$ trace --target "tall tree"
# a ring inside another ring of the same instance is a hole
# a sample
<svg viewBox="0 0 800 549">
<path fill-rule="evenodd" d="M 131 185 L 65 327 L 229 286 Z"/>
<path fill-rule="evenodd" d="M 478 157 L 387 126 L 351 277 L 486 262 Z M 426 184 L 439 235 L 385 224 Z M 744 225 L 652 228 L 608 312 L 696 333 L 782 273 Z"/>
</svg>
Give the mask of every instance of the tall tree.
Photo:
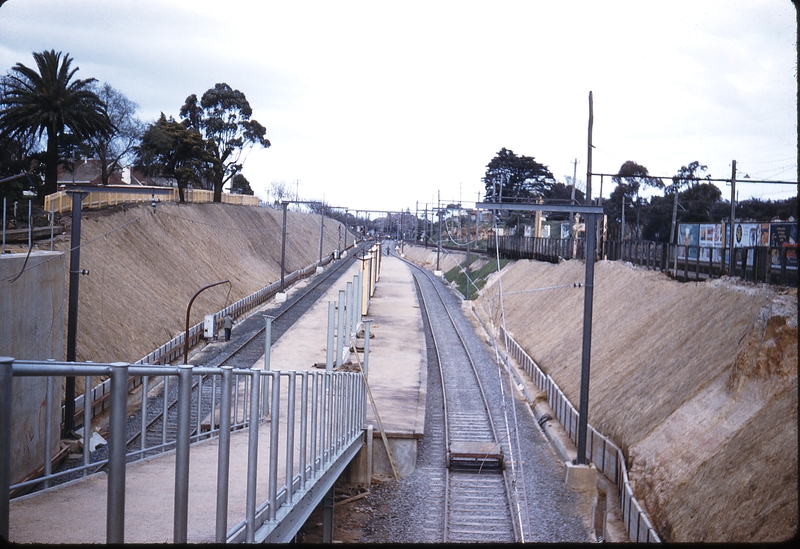
<svg viewBox="0 0 800 549">
<path fill-rule="evenodd" d="M 209 177 L 213 183 L 215 202 L 220 202 L 224 184 L 242 170 L 242 164 L 245 154 L 257 145 L 267 148 L 272 144 L 265 136 L 266 129 L 255 120 L 251 119 L 252 109 L 244 94 L 225 83 L 219 83 L 205 92 L 199 102 L 195 94 L 188 96 L 180 111 L 180 115 L 190 127 L 200 132 L 207 142 L 207 149 L 210 155 Z"/>
<path fill-rule="evenodd" d="M 72 57 L 51 50 L 33 54 L 37 66 L 35 70 L 17 62 L 6 78 L 5 92 L 0 102 L 0 138 L 35 135 L 40 138 L 46 133 L 46 150 L 43 156 L 45 167 L 45 182 L 40 191 L 40 198 L 57 191 L 57 178 L 60 156 L 60 146 L 72 135 L 80 141 L 98 135 L 109 137 L 115 129 L 109 118 L 102 100 L 92 91 L 91 86 L 95 79 L 73 79 L 79 67 L 72 69 Z"/>
<path fill-rule="evenodd" d="M 178 186 L 180 203 L 185 201 L 184 191 L 188 184 L 194 182 L 201 182 L 203 167 L 208 159 L 206 143 L 199 132 L 161 113 L 159 120 L 147 127 L 136 150 L 136 166 L 148 175 L 174 178 Z"/>
<path fill-rule="evenodd" d="M 503 147 L 489 163 L 484 177 L 486 201 L 499 202 L 517 201 L 545 195 L 547 190 L 551 189 L 555 181 L 554 177 L 547 167 L 535 161 L 534 157 L 524 156 L 518 156 L 510 150 Z"/>
<path fill-rule="evenodd" d="M 110 175 L 116 171 L 120 171 L 127 162 L 133 160 L 135 153 L 135 149 L 144 130 L 144 125 L 135 115 L 138 108 L 137 104 L 131 101 L 120 91 L 106 83 L 101 86 L 96 87 L 95 91 L 105 106 L 108 116 L 115 128 L 114 132 L 108 137 L 99 134 L 89 138 L 86 148 L 89 153 L 94 155 L 100 160 L 101 170 L 101 181 L 103 185 L 108 185 Z"/>
<path fill-rule="evenodd" d="M 687 165 L 682 166 L 672 178 L 673 183 L 665 188 L 665 195 L 672 195 L 673 201 L 672 219 L 670 227 L 670 243 L 677 242 L 676 232 L 677 226 L 677 217 L 679 201 L 679 194 L 682 188 L 689 187 L 697 185 L 700 180 L 698 176 L 699 173 L 707 171 L 707 166 L 699 163 L 699 161 L 693 161 Z M 705 179 L 710 179 L 711 175 L 707 174 Z"/>
<path fill-rule="evenodd" d="M 622 164 L 618 172 L 611 180 L 617 185 L 608 201 L 604 202 L 604 209 L 609 218 L 621 224 L 623 203 L 634 207 L 636 215 L 635 232 L 638 239 L 641 235 L 640 222 L 642 207 L 648 203 L 640 198 L 640 191 L 645 187 L 664 189 L 665 185 L 661 179 L 649 176 L 648 168 L 633 161 L 629 160 Z"/>
<path fill-rule="evenodd" d="M 254 195 L 254 192 L 250 186 L 249 182 L 243 174 L 238 173 L 232 178 L 231 187 L 231 191 L 236 191 L 244 195 Z"/>
</svg>

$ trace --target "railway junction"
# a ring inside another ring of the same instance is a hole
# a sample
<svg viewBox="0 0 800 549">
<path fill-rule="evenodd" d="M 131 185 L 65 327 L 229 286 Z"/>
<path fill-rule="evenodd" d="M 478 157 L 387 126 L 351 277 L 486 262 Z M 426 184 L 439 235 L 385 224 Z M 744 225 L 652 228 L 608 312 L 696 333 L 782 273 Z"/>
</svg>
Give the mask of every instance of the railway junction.
<svg viewBox="0 0 800 549">
<path fill-rule="evenodd" d="M 279 438 L 291 436 L 286 422 L 297 423 L 296 433 L 312 428 L 299 417 L 285 418 L 283 432 L 271 440 L 272 421 L 242 419 L 242 428 L 230 434 L 230 451 L 226 541 L 291 541 L 315 506 L 322 504 L 329 512 L 325 515 L 326 540 L 335 539 L 332 509 L 332 484 L 338 477 L 368 485 L 375 480 L 399 477 L 401 489 L 416 492 L 406 500 L 420 502 L 415 511 L 425 510 L 415 534 L 405 532 L 406 541 L 441 541 L 448 540 L 441 482 L 453 460 L 475 459 L 474 445 L 450 444 L 451 452 L 444 458 L 435 431 L 441 428 L 441 398 L 428 394 L 457 374 L 431 376 L 432 356 L 421 334 L 437 323 L 422 315 L 424 302 L 434 298 L 413 266 L 392 255 L 382 257 L 380 279 L 370 300 L 367 317 L 371 324 L 368 359 L 357 353 L 338 371 L 368 366 L 368 394 L 352 393 L 363 404 L 346 412 L 357 421 L 362 414 L 369 430 L 355 429 L 341 448 L 334 444 L 327 457 L 306 459 L 271 448 Z M 503 452 L 487 452 L 486 469 L 465 473 L 468 485 L 479 486 L 478 479 L 501 478 L 490 462 L 502 455 L 505 470 L 513 469 L 521 475 L 513 481 L 517 495 L 502 496 L 502 507 L 517 519 L 509 534 L 493 536 L 492 529 L 481 526 L 494 511 L 487 509 L 489 487 L 478 488 L 477 494 L 465 496 L 481 500 L 468 521 L 476 524 L 474 541 L 592 541 L 594 491 L 584 492 L 568 489 L 564 483 L 564 456 L 556 456 L 527 406 L 506 394 L 505 404 L 516 408 L 514 438 L 525 433 L 525 458 L 516 455 L 508 439 L 498 446 Z M 188 447 L 187 499 L 184 509 L 178 502 L 180 466 L 176 466 L 176 449 L 128 464 L 124 492 L 124 542 L 154 543 L 175 541 L 208 542 L 219 538 L 219 458 L 220 439 L 214 438 Z M 108 513 L 109 475 L 90 476 L 10 501 L 9 540 L 24 543 L 100 543 L 108 541 Z M 311 379 L 326 368 L 326 313 L 341 287 L 359 268 L 355 262 L 281 335 L 272 342 L 269 363 L 272 379 L 294 371 L 273 395 L 288 400 L 287 386 L 299 379 Z M 470 330 L 457 301 L 445 290 L 445 299 L 461 318 L 457 321 L 473 353 L 479 353 L 492 393 L 513 386 L 499 379 L 487 346 Z M 272 302 L 238 320 L 231 346 L 262 322 L 261 315 L 273 315 L 280 305 Z M 229 344 L 214 341 L 190 356 L 189 364 L 212 365 Z M 244 411 L 249 392 L 255 403 L 259 398 L 254 382 L 234 394 Z M 264 352 L 248 366 L 240 365 L 236 369 L 264 371 Z M 275 505 L 248 510 L 252 501 L 282 503 Z M 259 471 L 251 472 L 247 462 L 255 451 Z M 240 523 L 261 520 L 261 527 L 249 530 Z M 329 409 L 328 422 L 346 405 Z M 320 446 L 341 440 L 332 434 L 326 442 L 323 435 Z M 275 496 L 275 486 L 283 486 L 283 499 Z M 248 441 L 255 436 L 260 441 L 256 450 Z M 512 434 L 507 421 L 499 430 Z M 287 499 L 292 510 L 281 514 Z M 457 528 L 449 523 L 451 541 Z M 428 277 L 428 285 L 444 286 Z M 439 346 L 450 347 L 453 342 L 437 342 Z M 524 485 L 535 497 L 525 496 Z M 300 475 L 296 483 L 285 480 Z M 274 468 L 266 462 L 279 461 Z M 334 431 L 342 425 L 334 421 Z M 404 479 L 411 481 L 402 489 Z"/>
</svg>

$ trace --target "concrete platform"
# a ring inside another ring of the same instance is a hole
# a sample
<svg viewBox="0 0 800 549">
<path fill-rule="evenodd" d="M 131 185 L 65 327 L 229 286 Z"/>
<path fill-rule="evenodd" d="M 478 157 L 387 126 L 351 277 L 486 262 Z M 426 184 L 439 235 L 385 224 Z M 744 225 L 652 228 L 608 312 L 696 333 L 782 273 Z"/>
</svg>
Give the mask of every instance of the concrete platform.
<svg viewBox="0 0 800 549">
<path fill-rule="evenodd" d="M 377 411 L 400 475 L 411 474 L 416 462 L 416 443 L 423 433 L 427 377 L 427 357 L 417 296 L 409 268 L 397 258 L 383 256 L 380 276 L 369 310 L 374 338 L 370 340 L 369 383 Z M 13 542 L 23 543 L 105 543 L 106 475 L 102 474 L 11 501 L 10 536 Z M 171 542 L 173 534 L 174 476 L 175 453 L 169 452 L 161 456 L 129 464 L 126 476 L 126 543 L 148 543 Z M 326 361 L 328 301 L 338 301 L 338 293 L 357 272 L 357 263 L 341 277 L 337 284 L 272 346 L 270 361 L 271 370 L 306 370 Z M 217 439 L 191 445 L 188 542 L 213 542 Z M 246 489 L 247 431 L 232 434 L 231 446 L 229 527 L 243 513 Z M 388 477 L 393 474 L 381 439 L 378 419 L 368 403 L 368 423 L 375 425 L 372 460 L 366 454 L 366 449 L 353 461 L 350 479 L 369 483 L 371 476 Z M 258 501 L 266 499 L 267 479 L 259 474 Z M 266 437 L 269 424 L 259 427 L 262 436 Z M 254 366 L 263 369 L 263 356 Z M 371 474 L 365 466 L 372 463 Z M 262 311 L 269 313 L 269 303 Z"/>
<path fill-rule="evenodd" d="M 382 428 L 387 437 L 400 477 L 413 473 L 416 461 L 416 445 L 424 430 L 426 392 L 427 388 L 427 354 L 419 305 L 411 271 L 405 263 L 393 256 L 382 256 L 380 274 L 366 319 L 372 319 L 368 380 L 380 420 L 376 417 L 372 406 L 368 403 L 367 422 L 373 425 L 376 439 L 373 445 L 372 474 L 381 477 L 390 477 L 393 473 L 383 444 L 379 437 Z M 327 327 L 328 301 L 338 302 L 338 293 L 358 272 L 359 267 L 357 263 L 286 333 L 272 345 L 270 363 L 271 370 L 305 370 L 313 368 L 315 363 L 325 364 L 327 348 Z M 352 471 L 354 481 L 366 483 L 365 471 Z M 263 356 L 256 364 L 257 368 L 263 368 Z M 355 356 L 350 360 L 355 365 Z"/>
</svg>

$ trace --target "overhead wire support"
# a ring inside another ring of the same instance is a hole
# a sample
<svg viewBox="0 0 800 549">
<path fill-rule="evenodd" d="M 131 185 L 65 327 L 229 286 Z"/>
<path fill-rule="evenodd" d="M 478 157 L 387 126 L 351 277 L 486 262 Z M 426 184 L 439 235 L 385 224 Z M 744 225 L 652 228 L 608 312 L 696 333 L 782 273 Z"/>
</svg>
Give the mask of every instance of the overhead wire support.
<svg viewBox="0 0 800 549">
<path fill-rule="evenodd" d="M 758 180 L 748 178 L 744 179 L 737 179 L 736 184 L 745 183 L 772 184 L 798 185 L 798 181 Z M 731 184 L 731 178 L 725 178 L 681 177 L 680 180 L 703 182 L 723 182 L 727 184 Z M 592 175 L 611 177 L 625 177 L 618 174 L 594 173 Z M 660 176 L 648 175 L 648 177 L 655 179 L 663 179 L 672 180 L 674 176 Z"/>
</svg>

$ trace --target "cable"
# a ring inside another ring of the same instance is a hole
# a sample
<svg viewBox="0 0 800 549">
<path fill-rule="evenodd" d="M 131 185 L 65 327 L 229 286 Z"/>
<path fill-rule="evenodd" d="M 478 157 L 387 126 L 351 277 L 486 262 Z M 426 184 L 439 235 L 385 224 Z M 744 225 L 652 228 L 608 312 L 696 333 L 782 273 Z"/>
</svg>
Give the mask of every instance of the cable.
<svg viewBox="0 0 800 549">
<path fill-rule="evenodd" d="M 74 250 L 81 248 L 90 244 L 138 220 L 147 215 L 152 215 L 152 213 L 148 211 L 141 215 L 118 226 L 92 239 L 66 250 L 71 253 Z M 6 277 L 3 281 L 13 282 L 19 278 L 19 277 L 25 269 L 25 265 L 23 265 L 23 270 L 14 277 Z M 56 258 L 52 257 L 30 268 L 37 268 Z M 33 243 L 32 243 L 27 255 L 30 255 Z M 26 258 L 26 264 L 27 262 L 27 256 Z"/>
</svg>

